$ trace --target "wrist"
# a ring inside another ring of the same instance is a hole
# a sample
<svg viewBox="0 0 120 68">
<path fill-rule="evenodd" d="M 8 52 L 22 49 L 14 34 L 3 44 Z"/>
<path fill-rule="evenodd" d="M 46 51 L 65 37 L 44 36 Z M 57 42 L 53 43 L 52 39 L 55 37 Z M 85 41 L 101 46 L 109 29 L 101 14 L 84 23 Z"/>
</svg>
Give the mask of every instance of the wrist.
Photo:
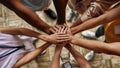
<svg viewBox="0 0 120 68">
<path fill-rule="evenodd" d="M 74 36 L 76 34 L 76 30 L 78 30 L 74 27 L 72 29 L 71 27 L 71 32 Z"/>
<path fill-rule="evenodd" d="M 48 38 L 47 37 L 49 36 L 45 35 L 39 35 L 38 38 L 40 39 L 48 42 Z"/>
<path fill-rule="evenodd" d="M 71 36 L 71 41 L 69 41 L 73 44 L 77 44 L 77 43 L 79 39 L 77 37 Z"/>
</svg>

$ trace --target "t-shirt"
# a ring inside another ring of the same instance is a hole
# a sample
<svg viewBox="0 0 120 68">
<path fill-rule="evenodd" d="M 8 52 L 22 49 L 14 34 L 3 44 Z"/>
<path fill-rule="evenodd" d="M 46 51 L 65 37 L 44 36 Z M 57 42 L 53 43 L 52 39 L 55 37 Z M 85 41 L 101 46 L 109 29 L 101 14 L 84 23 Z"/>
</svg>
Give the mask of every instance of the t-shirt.
<svg viewBox="0 0 120 68">
<path fill-rule="evenodd" d="M 120 0 L 96 0 L 95 2 L 91 2 L 90 7 L 82 14 L 81 18 L 82 22 L 83 22 L 91 18 L 97 17 L 104 13 L 104 12 L 110 8 L 110 6 L 111 6 L 119 1 Z"/>
<path fill-rule="evenodd" d="M 24 43 L 29 43 L 29 48 L 34 48 L 35 49 L 33 46 L 32 41 L 33 40 L 29 40 L 32 38 L 25 36 L 20 37 L 16 35 L 17 36 L 8 34 L 0 33 L 0 46 L 21 46 L 25 45 L 23 44 L 28 45 Z M 13 53 L 2 58 L 0 58 L 0 68 L 12 68 L 17 61 L 24 56 L 27 52 L 24 48 L 19 49 L 18 51 L 16 51 Z M 13 48 L 0 48 L 0 55 L 7 53 L 15 49 Z M 30 47 L 31 45 L 32 47 Z"/>
</svg>

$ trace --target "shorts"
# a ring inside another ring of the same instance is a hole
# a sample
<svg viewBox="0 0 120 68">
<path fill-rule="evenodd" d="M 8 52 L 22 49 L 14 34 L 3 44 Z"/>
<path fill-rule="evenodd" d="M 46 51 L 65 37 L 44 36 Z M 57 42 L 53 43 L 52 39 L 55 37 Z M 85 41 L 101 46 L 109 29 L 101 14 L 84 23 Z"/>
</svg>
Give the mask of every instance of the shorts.
<svg viewBox="0 0 120 68">
<path fill-rule="evenodd" d="M 22 0 L 23 4 L 29 8 L 30 9 L 34 11 L 39 11 L 45 9 L 47 6 L 48 8 L 49 3 L 50 5 L 50 0 Z"/>
</svg>

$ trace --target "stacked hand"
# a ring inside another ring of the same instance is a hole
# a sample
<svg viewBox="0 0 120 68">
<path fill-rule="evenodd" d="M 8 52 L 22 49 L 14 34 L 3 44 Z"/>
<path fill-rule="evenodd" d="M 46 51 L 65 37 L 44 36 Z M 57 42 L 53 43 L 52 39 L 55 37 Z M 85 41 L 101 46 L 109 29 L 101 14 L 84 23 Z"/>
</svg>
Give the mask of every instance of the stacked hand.
<svg viewBox="0 0 120 68">
<path fill-rule="evenodd" d="M 53 40 L 56 40 L 56 43 L 58 43 L 58 45 L 63 44 L 64 42 L 64 44 L 68 42 L 72 39 L 72 34 L 69 27 L 66 25 L 56 25 L 50 30 L 55 34 L 52 34 L 54 38 L 55 38 L 56 35 L 56 39 Z M 51 36 L 51 35 L 50 34 L 50 36 Z"/>
<path fill-rule="evenodd" d="M 53 29 L 49 29 L 55 34 L 53 34 L 48 37 L 52 37 L 52 38 L 54 42 L 53 43 L 62 43 L 60 44 L 65 43 L 63 44 L 67 43 L 70 43 L 75 44 L 77 42 L 74 42 L 78 39 L 72 35 L 70 27 L 69 27 L 65 24 L 63 25 L 56 25 L 53 27 L 51 28 Z M 52 42 L 52 40 L 50 41 Z"/>
</svg>

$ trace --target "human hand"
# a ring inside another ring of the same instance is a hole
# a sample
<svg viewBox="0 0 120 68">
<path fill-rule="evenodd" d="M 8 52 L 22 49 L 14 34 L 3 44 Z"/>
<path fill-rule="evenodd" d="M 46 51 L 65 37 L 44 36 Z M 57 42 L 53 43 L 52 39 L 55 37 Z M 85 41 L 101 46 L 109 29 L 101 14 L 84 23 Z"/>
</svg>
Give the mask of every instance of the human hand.
<svg viewBox="0 0 120 68">
<path fill-rule="evenodd" d="M 59 25 L 56 25 L 52 26 L 49 30 L 53 33 L 58 33 L 55 31 L 58 31 L 61 27 Z"/>
<path fill-rule="evenodd" d="M 65 33 L 67 32 L 67 28 L 63 25 L 58 25 L 54 26 L 52 31 L 55 33 L 51 35 L 47 35 L 43 37 L 45 38 L 42 40 L 46 39 L 44 40 L 52 43 L 61 43 L 65 42 L 69 40 L 68 35 Z"/>
<path fill-rule="evenodd" d="M 70 27 L 69 27 L 66 25 L 65 25 L 67 29 L 67 34 L 70 40 L 69 42 L 73 44 L 77 44 L 76 43 L 78 39 L 77 37 L 73 36 L 71 31 Z"/>
<path fill-rule="evenodd" d="M 54 43 L 55 44 L 64 42 L 70 40 L 68 36 L 68 35 L 61 33 L 54 33 L 56 34 L 46 35 L 42 35 L 42 39 L 45 41 L 49 42 L 50 43 Z"/>
</svg>

